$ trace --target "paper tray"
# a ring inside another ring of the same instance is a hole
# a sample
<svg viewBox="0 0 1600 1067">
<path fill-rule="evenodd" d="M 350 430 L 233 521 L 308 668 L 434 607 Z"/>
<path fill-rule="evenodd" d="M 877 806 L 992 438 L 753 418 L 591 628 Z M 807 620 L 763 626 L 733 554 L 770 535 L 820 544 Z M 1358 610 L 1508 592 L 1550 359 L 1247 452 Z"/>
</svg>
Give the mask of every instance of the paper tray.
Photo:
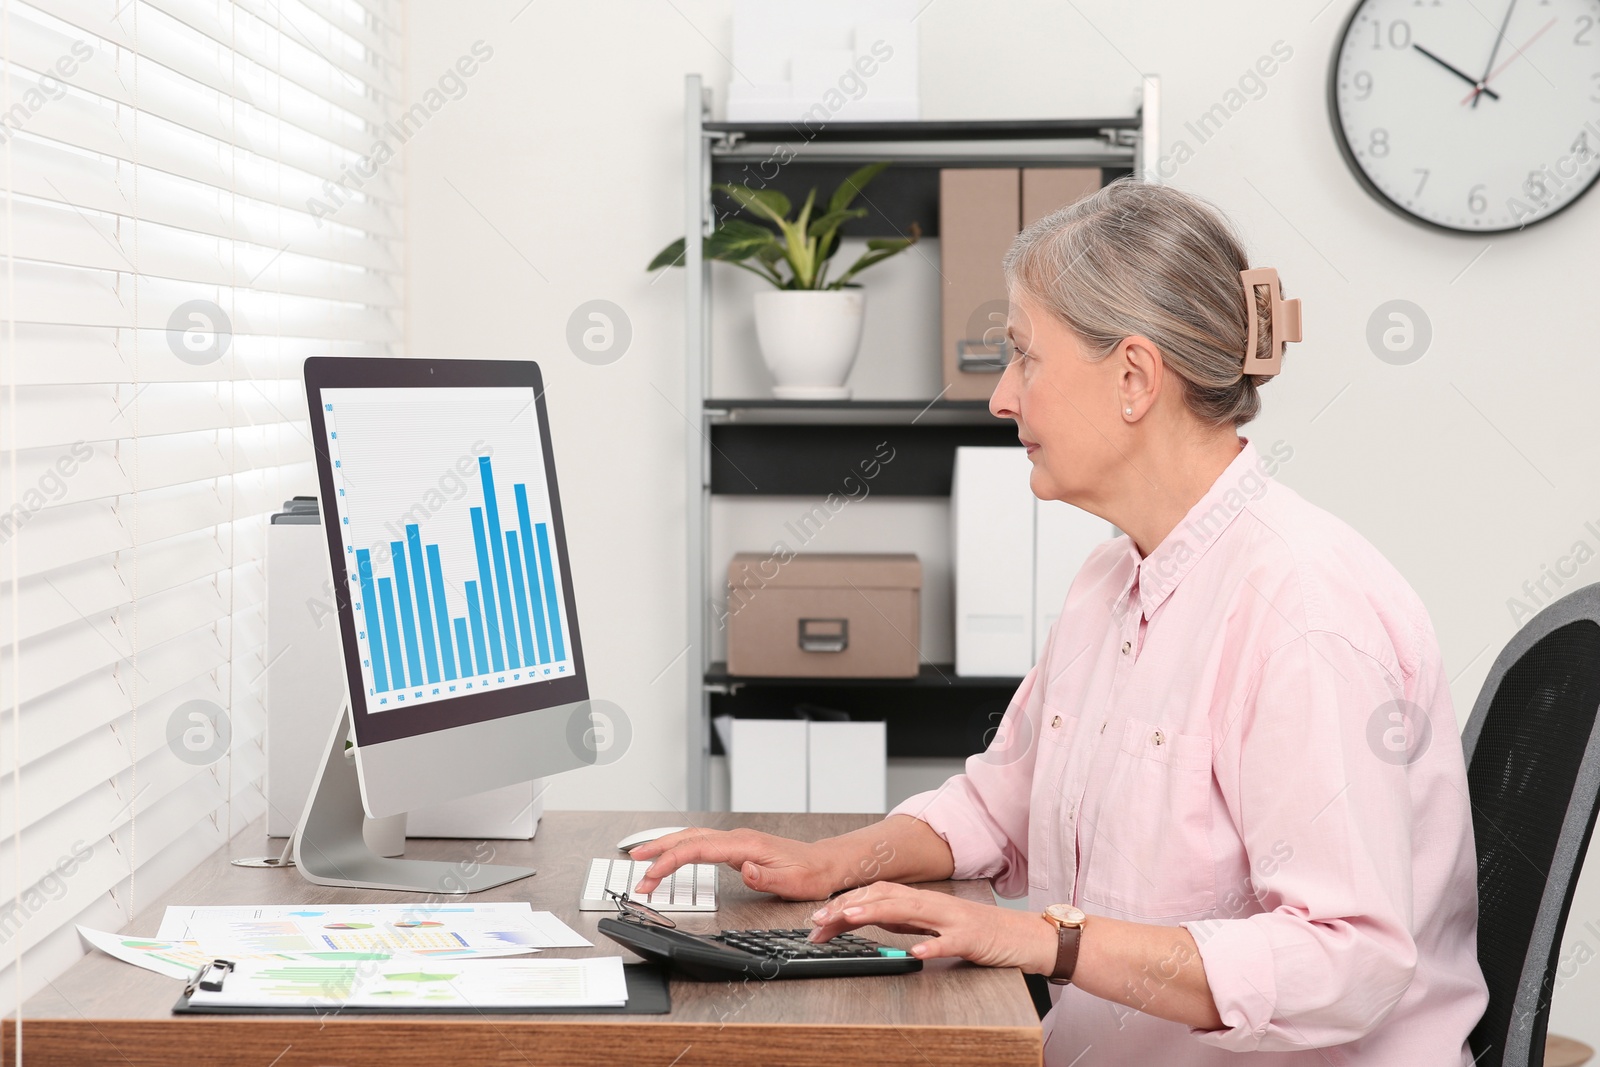
<svg viewBox="0 0 1600 1067">
<path fill-rule="evenodd" d="M 179 997 L 172 1010 L 174 1014 L 276 1015 L 293 1014 L 354 1015 L 506 1014 L 513 1015 L 536 1014 L 668 1014 L 671 1008 L 669 987 L 665 971 L 655 964 L 624 964 L 628 1000 L 625 1006 L 549 1007 L 422 1007 L 411 1005 L 392 1008 L 369 1007 L 191 1006 L 187 994 Z"/>
</svg>

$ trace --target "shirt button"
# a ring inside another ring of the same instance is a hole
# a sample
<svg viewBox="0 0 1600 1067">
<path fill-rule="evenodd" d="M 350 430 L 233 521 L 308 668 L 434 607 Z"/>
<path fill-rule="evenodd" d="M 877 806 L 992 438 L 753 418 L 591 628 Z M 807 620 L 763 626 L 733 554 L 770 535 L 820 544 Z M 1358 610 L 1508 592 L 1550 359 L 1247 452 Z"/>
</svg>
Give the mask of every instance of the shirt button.
<svg viewBox="0 0 1600 1067">
<path fill-rule="evenodd" d="M 1156 730 L 1153 735 L 1153 743 L 1158 746 L 1164 744 L 1164 736 L 1161 730 Z"/>
<path fill-rule="evenodd" d="M 1052 728 L 1059 728 L 1062 722 L 1060 715 L 1055 715 L 1051 723 Z"/>
<path fill-rule="evenodd" d="M 1131 642 L 1125 641 L 1121 647 L 1121 652 L 1125 655 L 1129 653 L 1131 649 Z"/>
</svg>

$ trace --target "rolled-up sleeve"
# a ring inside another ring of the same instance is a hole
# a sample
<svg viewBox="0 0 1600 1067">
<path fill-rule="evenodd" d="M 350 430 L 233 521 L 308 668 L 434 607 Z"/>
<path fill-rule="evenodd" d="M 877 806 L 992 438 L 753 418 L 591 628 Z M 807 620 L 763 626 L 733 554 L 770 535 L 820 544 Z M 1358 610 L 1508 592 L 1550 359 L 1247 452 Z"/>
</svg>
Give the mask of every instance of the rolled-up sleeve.
<svg viewBox="0 0 1600 1067">
<path fill-rule="evenodd" d="M 966 759 L 964 772 L 953 776 L 937 789 L 912 796 L 893 809 L 890 815 L 907 815 L 923 820 L 949 845 L 954 861 L 954 879 L 993 878 L 996 891 L 1005 897 L 1026 894 L 1030 799 L 1042 701 L 1041 660 L 1023 679 L 985 750 Z"/>
<path fill-rule="evenodd" d="M 1195 1032 L 1205 1042 L 1238 1052 L 1300 1049 L 1342 1044 L 1368 1035 L 1393 1009 L 1408 989 L 1418 960 L 1412 934 L 1412 820 L 1407 744 L 1392 745 L 1395 730 L 1416 729 L 1431 711 L 1407 702 L 1400 683 L 1383 664 L 1334 633 L 1312 631 L 1275 650 L 1265 659 L 1243 700 L 1218 725 L 1213 759 L 1217 786 L 1243 840 L 1251 871 L 1234 918 L 1219 908 L 1219 917 L 1183 923 L 1194 936 L 1224 1029 Z"/>
</svg>

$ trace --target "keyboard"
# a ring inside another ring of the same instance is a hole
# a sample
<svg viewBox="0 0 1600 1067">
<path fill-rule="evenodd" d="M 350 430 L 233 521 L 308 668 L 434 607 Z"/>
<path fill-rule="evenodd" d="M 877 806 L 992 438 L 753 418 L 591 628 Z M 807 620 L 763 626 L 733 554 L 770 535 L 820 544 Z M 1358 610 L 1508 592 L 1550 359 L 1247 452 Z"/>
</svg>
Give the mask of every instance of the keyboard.
<svg viewBox="0 0 1600 1067">
<path fill-rule="evenodd" d="M 922 961 L 904 950 L 882 945 L 850 932 L 820 944 L 808 941 L 809 929 L 732 930 L 706 935 L 612 918 L 602 918 L 597 925 L 599 932 L 650 961 L 663 964 L 688 977 L 717 981 L 740 977 L 771 979 L 896 975 L 922 970 Z"/>
<path fill-rule="evenodd" d="M 662 912 L 708 912 L 717 910 L 716 895 L 718 864 L 694 864 L 681 867 L 651 893 L 643 896 L 633 893 L 632 889 L 652 864 L 648 861 L 600 858 L 592 860 L 582 892 L 579 911 L 616 911 L 616 903 L 604 894 L 608 888 Z"/>
</svg>

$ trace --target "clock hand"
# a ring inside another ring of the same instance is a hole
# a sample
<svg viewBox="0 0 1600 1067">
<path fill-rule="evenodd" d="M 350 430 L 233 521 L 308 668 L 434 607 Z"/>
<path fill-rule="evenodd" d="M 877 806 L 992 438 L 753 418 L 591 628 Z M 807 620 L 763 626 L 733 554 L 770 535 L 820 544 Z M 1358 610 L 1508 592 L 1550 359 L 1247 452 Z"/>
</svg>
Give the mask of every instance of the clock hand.
<svg viewBox="0 0 1600 1067">
<path fill-rule="evenodd" d="M 1516 0 L 1510 0 L 1508 5 L 1499 30 L 1494 40 L 1489 58 L 1485 66 L 1485 73 L 1475 84 L 1474 92 L 1469 98 L 1474 109 L 1477 105 L 1479 96 L 1484 89 L 1491 75 L 1498 49 L 1504 37 Z"/>
<path fill-rule="evenodd" d="M 1559 18 L 1553 18 L 1542 27 L 1498 67 L 1488 74 L 1469 96 L 1462 99 L 1460 103 L 1465 104 L 1474 99 L 1478 93 L 1492 93 L 1487 87 L 1487 83 L 1502 72 L 1524 54 L 1529 47 L 1558 22 Z"/>
<path fill-rule="evenodd" d="M 1414 43 L 1413 48 L 1468 83 L 1474 85 L 1476 91 L 1478 83 L 1475 79 L 1422 46 Z M 1481 90 L 1491 98 L 1499 99 L 1499 93 L 1485 87 Z"/>
</svg>

